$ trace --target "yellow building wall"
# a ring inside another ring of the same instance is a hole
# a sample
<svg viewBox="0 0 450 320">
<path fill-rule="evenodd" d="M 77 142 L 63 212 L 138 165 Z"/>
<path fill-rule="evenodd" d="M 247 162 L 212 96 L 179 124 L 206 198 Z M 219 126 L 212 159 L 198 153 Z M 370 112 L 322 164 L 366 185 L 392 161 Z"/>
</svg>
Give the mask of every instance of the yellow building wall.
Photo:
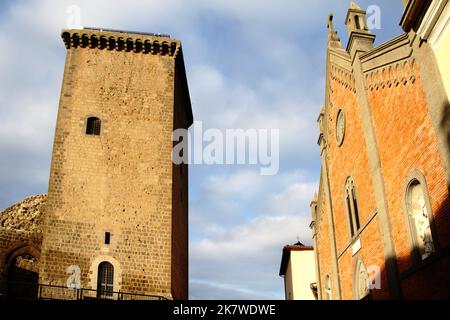
<svg viewBox="0 0 450 320">
<path fill-rule="evenodd" d="M 450 97 L 450 32 L 446 31 L 443 37 L 435 51 L 436 56 L 443 80 L 446 91 L 448 96 Z"/>
<path fill-rule="evenodd" d="M 448 96 L 450 97 L 450 3 L 447 3 L 436 24 L 430 36 L 429 41 L 435 53 L 436 57 L 441 73 L 446 91 Z"/>
<path fill-rule="evenodd" d="M 314 257 L 314 251 L 310 250 L 308 251 L 291 251 L 290 258 L 286 272 L 285 282 L 286 298 L 288 300 L 315 300 L 315 298 L 310 287 L 311 283 L 316 282 L 315 262 Z"/>
<path fill-rule="evenodd" d="M 293 284 L 292 267 L 291 260 L 289 260 L 286 272 L 285 279 L 285 294 L 286 300 L 294 300 L 293 291 Z"/>
</svg>

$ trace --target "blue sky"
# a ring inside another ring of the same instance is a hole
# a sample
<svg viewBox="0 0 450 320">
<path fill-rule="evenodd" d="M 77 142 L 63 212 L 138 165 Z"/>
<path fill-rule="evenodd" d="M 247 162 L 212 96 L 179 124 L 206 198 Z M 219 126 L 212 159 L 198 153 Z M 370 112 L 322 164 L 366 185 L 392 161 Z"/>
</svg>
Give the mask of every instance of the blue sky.
<svg viewBox="0 0 450 320">
<path fill-rule="evenodd" d="M 311 244 L 309 203 L 318 184 L 320 165 L 319 149 L 316 144 L 318 133 L 316 119 L 324 100 L 326 29 L 328 12 L 335 13 L 334 22 L 344 46 L 349 38 L 343 21 L 350 1 L 325 1 L 281 0 L 275 1 L 199 0 L 188 1 L 174 0 L 156 1 L 21 0 L 0 2 L 0 132 L 0 210 L 32 194 L 46 193 L 55 123 L 64 64 L 65 50 L 59 31 L 66 27 L 68 6 L 77 5 L 81 10 L 81 25 L 88 26 L 168 34 L 182 41 L 195 120 L 202 121 L 205 128 L 280 129 L 280 170 L 276 176 L 260 176 L 258 166 L 190 166 L 190 299 L 284 299 L 283 283 L 278 274 L 282 246 L 300 241 Z M 402 32 L 398 26 L 402 11 L 401 0 L 358 1 L 359 6 L 378 5 L 381 9 L 381 29 L 373 31 L 379 44 Z"/>
</svg>

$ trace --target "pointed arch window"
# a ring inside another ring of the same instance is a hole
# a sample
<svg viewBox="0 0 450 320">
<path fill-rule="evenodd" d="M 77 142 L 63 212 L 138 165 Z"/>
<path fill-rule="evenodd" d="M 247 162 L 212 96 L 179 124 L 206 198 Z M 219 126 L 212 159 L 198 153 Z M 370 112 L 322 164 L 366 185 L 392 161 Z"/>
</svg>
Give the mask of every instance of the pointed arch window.
<svg viewBox="0 0 450 320">
<path fill-rule="evenodd" d="M 100 135 L 101 131 L 101 121 L 99 118 L 95 117 L 90 117 L 87 119 L 86 130 L 86 134 L 89 135 L 96 135 L 96 136 Z"/>
<path fill-rule="evenodd" d="M 346 206 L 349 225 L 350 232 L 350 236 L 352 237 L 356 236 L 361 226 L 360 221 L 359 213 L 359 209 L 356 191 L 355 184 L 353 178 L 349 177 L 346 182 L 345 189 L 345 202 Z"/>
<path fill-rule="evenodd" d="M 101 262 L 98 268 L 97 292 L 97 298 L 112 298 L 113 294 L 113 286 L 114 272 L 114 268 L 112 264 L 108 262 Z"/>
</svg>

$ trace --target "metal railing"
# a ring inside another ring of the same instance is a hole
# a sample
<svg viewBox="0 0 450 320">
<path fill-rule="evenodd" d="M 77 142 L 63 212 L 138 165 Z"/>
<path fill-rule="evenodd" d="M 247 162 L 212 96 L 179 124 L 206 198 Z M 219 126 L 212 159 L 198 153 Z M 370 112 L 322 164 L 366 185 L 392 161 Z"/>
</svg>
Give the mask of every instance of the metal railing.
<svg viewBox="0 0 450 320">
<path fill-rule="evenodd" d="M 158 295 L 139 294 L 119 291 L 98 292 L 98 290 L 85 288 L 75 289 L 63 286 L 39 284 L 15 282 L 5 282 L 0 287 L 0 299 L 52 300 L 129 300 L 127 301 L 136 300 L 168 300 L 166 297 Z"/>
</svg>

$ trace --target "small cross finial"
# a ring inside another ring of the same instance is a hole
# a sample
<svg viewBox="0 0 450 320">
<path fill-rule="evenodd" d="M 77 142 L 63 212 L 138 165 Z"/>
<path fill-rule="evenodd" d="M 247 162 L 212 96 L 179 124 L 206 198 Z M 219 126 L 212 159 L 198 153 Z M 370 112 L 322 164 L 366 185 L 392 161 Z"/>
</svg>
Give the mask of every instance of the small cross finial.
<svg viewBox="0 0 450 320">
<path fill-rule="evenodd" d="M 328 40 L 329 46 L 340 48 L 342 47 L 341 43 L 336 31 L 334 30 L 333 19 L 333 13 L 330 13 L 328 16 L 328 21 L 327 28 L 329 29 L 328 34 Z"/>
<path fill-rule="evenodd" d="M 334 17 L 333 13 L 331 13 L 328 15 L 328 19 L 327 28 L 332 32 L 334 31 L 333 20 L 333 15 Z"/>
</svg>

